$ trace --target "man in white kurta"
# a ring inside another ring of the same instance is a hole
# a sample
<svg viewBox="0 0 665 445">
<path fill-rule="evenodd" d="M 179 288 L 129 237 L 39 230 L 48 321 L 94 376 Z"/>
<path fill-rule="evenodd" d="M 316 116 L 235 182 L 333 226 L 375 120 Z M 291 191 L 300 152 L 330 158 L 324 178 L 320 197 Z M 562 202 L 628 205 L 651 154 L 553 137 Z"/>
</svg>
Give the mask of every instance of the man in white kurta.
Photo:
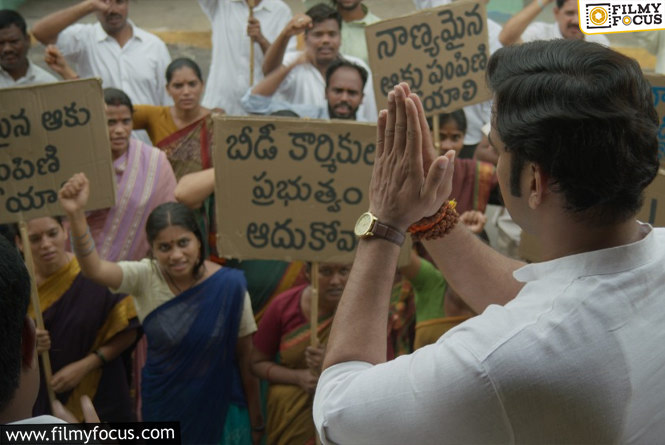
<svg viewBox="0 0 665 445">
<path fill-rule="evenodd" d="M 515 221 L 539 239 L 544 262 L 527 265 L 501 256 L 455 221 L 447 201 L 452 187 L 454 152 L 439 156 L 433 151 L 421 103 L 402 85 L 395 88 L 387 114 L 380 117 L 376 159 L 370 189 L 371 225 L 365 213 L 356 227 L 359 240 L 354 263 L 333 323 L 314 403 L 314 418 L 323 443 L 659 443 L 665 435 L 665 304 L 665 230 L 635 221 L 644 190 L 658 173 L 658 121 L 649 85 L 636 61 L 606 48 L 579 40 L 559 40 L 527 43 L 498 50 L 488 62 L 488 82 L 495 95 L 490 141 L 498 155 L 497 175 L 504 200 Z M 385 327 L 388 317 L 391 288 L 399 254 L 400 237 L 408 228 L 419 237 L 449 282 L 479 315 L 447 332 L 437 343 L 385 364 Z"/>
<path fill-rule="evenodd" d="M 212 60 L 202 105 L 211 108 L 221 108 L 231 115 L 246 115 L 245 111 L 241 104 L 241 98 L 250 86 L 250 39 L 248 32 L 249 8 L 245 0 L 199 0 L 199 4 L 212 24 Z M 252 12 L 260 25 L 260 33 L 269 45 L 281 31 L 291 18 L 291 10 L 282 0 L 260 0 Z M 265 47 L 257 42 L 254 46 L 254 84 L 264 78 L 261 69 Z M 295 48 L 295 41 L 290 42 L 291 48 Z"/>
<path fill-rule="evenodd" d="M 311 63 L 304 63 L 294 67 L 278 89 L 277 96 L 283 100 L 296 104 L 307 104 L 325 108 L 327 104 L 325 93 L 326 85 L 326 80 L 319 70 Z M 377 118 L 377 113 L 370 69 L 361 59 L 352 56 L 340 55 L 345 59 L 362 67 L 369 73 L 367 81 L 363 90 L 364 97 L 363 102 L 358 109 L 357 115 L 358 121 L 375 122 Z M 289 66 L 300 57 L 301 52 L 292 52 L 285 55 L 283 65 Z"/>
<path fill-rule="evenodd" d="M 49 15 L 39 20 L 33 27 L 33 33 L 38 40 L 45 44 L 55 43 L 67 61 L 80 77 L 101 77 L 104 88 L 113 87 L 124 91 L 135 104 L 166 105 L 172 103 L 166 91 L 165 71 L 171 60 L 167 47 L 158 37 L 139 28 L 128 17 L 128 0 L 87 0 Z M 98 22 L 93 24 L 79 24 L 74 22 L 92 13 L 97 14 Z"/>
</svg>

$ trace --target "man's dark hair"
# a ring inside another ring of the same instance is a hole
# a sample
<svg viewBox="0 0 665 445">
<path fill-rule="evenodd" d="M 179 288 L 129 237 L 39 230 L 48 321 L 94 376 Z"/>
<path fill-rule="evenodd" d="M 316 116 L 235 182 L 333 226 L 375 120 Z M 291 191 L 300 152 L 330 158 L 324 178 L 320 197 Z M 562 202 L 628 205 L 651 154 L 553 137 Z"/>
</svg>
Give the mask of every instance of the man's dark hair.
<svg viewBox="0 0 665 445">
<path fill-rule="evenodd" d="M 550 41 L 539 41 L 501 49 L 490 58 L 487 74 L 489 84 L 494 93 L 494 110 L 493 123 L 511 157 L 511 192 L 515 197 L 520 195 L 520 174 L 526 162 L 533 162 L 539 165 L 548 177 L 552 191 L 563 193 L 568 210 L 578 215 L 580 220 L 602 225 L 624 221 L 633 216 L 641 206 L 643 189 L 653 180 L 658 170 L 658 117 L 654 108 L 651 89 L 636 61 L 600 45 L 579 40 L 558 39 Z"/>
<path fill-rule="evenodd" d="M 339 12 L 335 9 L 328 5 L 323 3 L 319 3 L 307 10 L 306 13 L 312 20 L 313 25 L 315 25 L 331 19 L 337 21 L 340 31 L 342 27 L 342 18 Z"/>
<path fill-rule="evenodd" d="M 12 25 L 14 25 L 19 28 L 23 35 L 27 37 L 27 30 L 26 23 L 23 17 L 18 13 L 12 10 L 6 9 L 2 9 L 0 12 L 0 29 L 4 29 Z"/>
<path fill-rule="evenodd" d="M 368 78 L 368 73 L 366 69 L 359 65 L 341 57 L 334 61 L 333 61 L 326 71 L 326 89 L 329 85 L 330 79 L 336 70 L 340 68 L 345 67 L 351 68 L 357 70 L 360 76 L 362 81 L 361 93 L 364 89 L 365 85 Z"/>
<path fill-rule="evenodd" d="M 560 8 L 565 4 L 567 0 L 556 0 L 556 7 L 559 8 Z"/>
<path fill-rule="evenodd" d="M 104 100 L 107 105 L 114 106 L 127 106 L 132 114 L 133 112 L 133 106 L 131 100 L 127 94 L 123 91 L 119 89 L 115 88 L 106 88 L 103 90 L 104 96 Z"/>
<path fill-rule="evenodd" d="M 30 299 L 30 279 L 25 266 L 14 244 L 0 236 L 0 377 L 0 412 L 4 410 L 12 399 L 19 384 L 22 364 L 22 335 L 25 317 Z"/>
</svg>

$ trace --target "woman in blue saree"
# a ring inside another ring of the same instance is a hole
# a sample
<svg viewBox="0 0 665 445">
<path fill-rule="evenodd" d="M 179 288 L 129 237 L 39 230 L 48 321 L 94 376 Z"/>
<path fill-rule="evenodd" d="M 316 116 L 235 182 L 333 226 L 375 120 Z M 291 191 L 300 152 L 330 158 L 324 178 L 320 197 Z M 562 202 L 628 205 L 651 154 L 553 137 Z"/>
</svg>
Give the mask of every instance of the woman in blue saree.
<svg viewBox="0 0 665 445">
<path fill-rule="evenodd" d="M 115 291 L 132 294 L 148 340 L 147 362 L 142 375 L 143 419 L 147 421 L 180 421 L 182 443 L 258 443 L 264 429 L 258 394 L 258 382 L 249 369 L 249 355 L 251 351 L 251 334 L 256 330 L 245 280 L 241 272 L 205 260 L 203 254 L 204 241 L 193 213 L 182 204 L 167 203 L 157 207 L 148 218 L 145 230 L 153 253 L 148 259 L 115 263 L 102 260 L 97 254 L 83 211 L 89 194 L 88 179 L 82 174 L 76 174 L 60 190 L 60 202 L 69 219 L 72 233 L 72 246 L 86 277 Z"/>
</svg>

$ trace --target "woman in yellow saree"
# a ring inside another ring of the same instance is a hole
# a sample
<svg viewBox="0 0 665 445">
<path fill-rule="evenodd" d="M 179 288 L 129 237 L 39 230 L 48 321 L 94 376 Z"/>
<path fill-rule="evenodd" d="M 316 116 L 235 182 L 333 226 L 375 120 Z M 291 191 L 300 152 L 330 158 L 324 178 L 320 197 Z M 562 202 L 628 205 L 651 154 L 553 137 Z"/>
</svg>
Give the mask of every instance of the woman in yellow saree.
<svg viewBox="0 0 665 445">
<path fill-rule="evenodd" d="M 254 336 L 254 348 L 252 352 L 252 370 L 259 377 L 269 382 L 267 405 L 266 437 L 269 444 L 315 444 L 315 430 L 311 412 L 313 396 L 317 383 L 324 351 L 323 347 L 327 341 L 334 314 L 348 277 L 350 266 L 345 264 L 321 263 L 319 267 L 319 317 L 317 327 L 317 340 L 319 347 L 311 346 L 310 313 L 312 298 L 312 287 L 308 284 L 295 287 L 279 295 L 269 304 Z"/>
</svg>

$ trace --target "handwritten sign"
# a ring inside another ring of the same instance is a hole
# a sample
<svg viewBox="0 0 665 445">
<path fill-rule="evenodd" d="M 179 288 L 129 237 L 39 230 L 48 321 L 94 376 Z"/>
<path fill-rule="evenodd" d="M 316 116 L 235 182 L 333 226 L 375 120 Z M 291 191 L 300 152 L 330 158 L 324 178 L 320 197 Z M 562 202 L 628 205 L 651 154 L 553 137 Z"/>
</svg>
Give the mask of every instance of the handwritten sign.
<svg viewBox="0 0 665 445">
<path fill-rule="evenodd" d="M 102 93 L 99 81 L 94 79 L 83 80 L 9 89 L 0 89 L 0 224 L 64 213 L 57 202 L 57 193 L 63 183 L 75 173 L 84 171 L 92 183 L 88 209 L 106 208 L 115 204 L 115 187 Z"/>
<path fill-rule="evenodd" d="M 397 18 L 383 21 L 366 27 L 366 36 L 378 108 L 386 108 L 388 94 L 396 84 L 403 81 L 408 83 L 413 91 L 419 95 L 428 116 L 454 110 L 490 99 L 491 94 L 486 85 L 485 76 L 489 53 L 486 11 L 484 3 L 476 1 L 459 1 L 445 7 L 431 9 Z"/>
<path fill-rule="evenodd" d="M 663 75 L 649 74 L 644 77 L 651 83 L 654 100 L 654 105 L 658 114 L 660 124 L 658 132 L 659 148 L 659 159 L 661 163 L 661 166 L 665 167 L 665 76 Z"/>
<path fill-rule="evenodd" d="M 222 255 L 242 259 L 276 259 L 349 263 L 353 261 L 357 240 L 353 232 L 356 219 L 369 207 L 367 194 L 375 153 L 376 125 L 352 122 L 262 118 L 237 118 L 221 116 L 214 118 L 215 150 L 213 155 L 216 181 L 215 188 L 218 228 L 218 247 Z"/>
</svg>

